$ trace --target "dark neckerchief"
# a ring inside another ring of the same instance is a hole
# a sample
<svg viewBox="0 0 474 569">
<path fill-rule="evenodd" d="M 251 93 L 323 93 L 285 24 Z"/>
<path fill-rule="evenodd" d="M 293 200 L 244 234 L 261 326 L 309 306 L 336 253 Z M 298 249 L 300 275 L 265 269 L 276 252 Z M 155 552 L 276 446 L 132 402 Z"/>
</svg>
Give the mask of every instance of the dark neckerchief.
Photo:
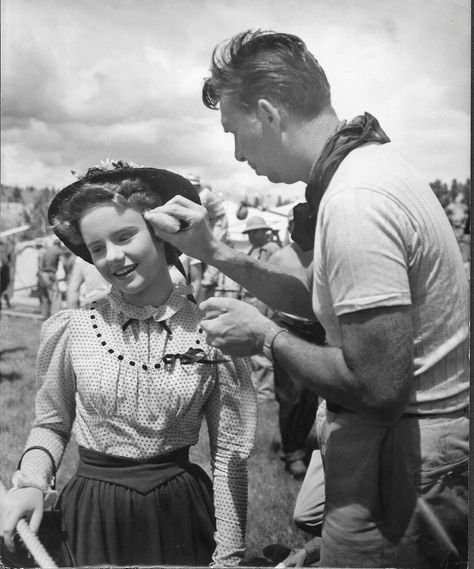
<svg viewBox="0 0 474 569">
<path fill-rule="evenodd" d="M 300 203 L 293 208 L 294 216 L 294 227 L 291 237 L 304 251 L 314 248 L 314 237 L 319 206 L 324 193 L 338 167 L 345 157 L 354 149 L 366 143 L 373 142 L 383 144 L 391 141 L 380 126 L 376 118 L 366 112 L 344 125 L 332 136 L 328 139 L 318 160 L 313 168 L 310 181 L 306 188 L 305 197 L 307 203 Z"/>
</svg>

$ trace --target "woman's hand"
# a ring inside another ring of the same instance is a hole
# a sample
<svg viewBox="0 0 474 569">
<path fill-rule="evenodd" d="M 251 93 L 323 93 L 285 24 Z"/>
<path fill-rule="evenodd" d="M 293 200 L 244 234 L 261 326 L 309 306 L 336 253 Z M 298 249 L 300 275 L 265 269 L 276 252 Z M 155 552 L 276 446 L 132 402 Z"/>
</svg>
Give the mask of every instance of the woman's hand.
<svg viewBox="0 0 474 569">
<path fill-rule="evenodd" d="M 12 553 L 15 549 L 14 540 L 15 529 L 16 525 L 21 518 L 25 518 L 29 522 L 29 526 L 32 532 L 36 534 L 38 532 L 43 514 L 43 493 L 39 488 L 26 488 L 14 489 L 7 492 L 3 500 L 2 509 L 2 528 L 5 545 Z"/>
</svg>

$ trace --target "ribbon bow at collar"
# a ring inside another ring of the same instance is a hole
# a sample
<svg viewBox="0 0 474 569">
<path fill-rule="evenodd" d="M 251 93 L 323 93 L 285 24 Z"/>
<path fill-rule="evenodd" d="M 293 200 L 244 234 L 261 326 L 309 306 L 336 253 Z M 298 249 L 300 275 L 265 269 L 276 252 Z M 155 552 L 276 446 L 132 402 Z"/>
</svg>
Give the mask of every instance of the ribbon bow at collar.
<svg viewBox="0 0 474 569">
<path fill-rule="evenodd" d="M 212 360 L 207 359 L 207 355 L 202 348 L 190 348 L 184 353 L 170 354 L 166 354 L 162 357 L 162 361 L 167 365 L 171 365 L 174 361 L 179 360 L 182 365 L 190 365 L 195 363 L 212 364 L 223 363 L 227 360 L 222 359 Z"/>
</svg>

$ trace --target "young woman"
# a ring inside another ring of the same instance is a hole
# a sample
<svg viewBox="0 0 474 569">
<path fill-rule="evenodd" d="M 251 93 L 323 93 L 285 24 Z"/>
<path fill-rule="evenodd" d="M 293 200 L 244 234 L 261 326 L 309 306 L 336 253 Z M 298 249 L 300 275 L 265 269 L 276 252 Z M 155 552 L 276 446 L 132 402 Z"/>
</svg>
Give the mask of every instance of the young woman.
<svg viewBox="0 0 474 569">
<path fill-rule="evenodd" d="M 187 180 L 171 172 L 116 162 L 90 169 L 85 177 L 59 192 L 49 208 L 49 219 L 55 233 L 75 254 L 92 263 L 112 286 L 109 297 L 83 308 L 58 312 L 44 323 L 37 363 L 38 385 L 35 421 L 5 504 L 4 535 L 6 546 L 13 547 L 12 534 L 19 517 L 31 517 L 31 525 L 38 527 L 43 509 L 43 497 L 50 493 L 52 473 L 59 464 L 73 428 L 79 447 L 80 459 L 77 473 L 67 484 L 58 500 L 77 565 L 238 565 L 243 558 L 247 499 L 247 461 L 255 440 L 256 404 L 247 359 L 229 358 L 207 345 L 197 306 L 189 300 L 191 289 L 183 284 L 173 285 L 167 267 L 177 262 L 177 250 L 156 238 L 142 214 L 180 193 L 198 203 L 200 198 Z M 188 462 L 189 447 L 197 443 L 203 416 L 208 422 L 213 483 L 201 468 Z"/>
</svg>

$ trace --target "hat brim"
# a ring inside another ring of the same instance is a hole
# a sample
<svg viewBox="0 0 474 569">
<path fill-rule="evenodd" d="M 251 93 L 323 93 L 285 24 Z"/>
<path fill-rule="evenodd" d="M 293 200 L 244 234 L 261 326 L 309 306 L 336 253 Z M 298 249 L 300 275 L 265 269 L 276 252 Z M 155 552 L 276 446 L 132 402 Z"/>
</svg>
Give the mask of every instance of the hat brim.
<svg viewBox="0 0 474 569">
<path fill-rule="evenodd" d="M 258 226 L 246 229 L 241 232 L 244 234 L 249 233 L 249 232 L 261 229 L 269 230 L 273 229 L 271 227 L 263 225 L 259 226 Z"/>
<path fill-rule="evenodd" d="M 126 168 L 100 172 L 85 177 L 63 188 L 53 199 L 48 210 L 48 223 L 54 226 L 54 219 L 59 218 L 66 202 L 83 186 L 88 183 L 118 182 L 127 178 L 137 178 L 147 182 L 152 192 L 160 197 L 163 204 L 176 195 L 180 195 L 200 205 L 201 203 L 198 192 L 187 179 L 171 171 L 153 168 L 145 167 L 141 168 Z M 58 229 L 54 229 L 55 234 L 72 252 L 91 264 L 92 259 L 86 245 L 73 243 Z"/>
</svg>

